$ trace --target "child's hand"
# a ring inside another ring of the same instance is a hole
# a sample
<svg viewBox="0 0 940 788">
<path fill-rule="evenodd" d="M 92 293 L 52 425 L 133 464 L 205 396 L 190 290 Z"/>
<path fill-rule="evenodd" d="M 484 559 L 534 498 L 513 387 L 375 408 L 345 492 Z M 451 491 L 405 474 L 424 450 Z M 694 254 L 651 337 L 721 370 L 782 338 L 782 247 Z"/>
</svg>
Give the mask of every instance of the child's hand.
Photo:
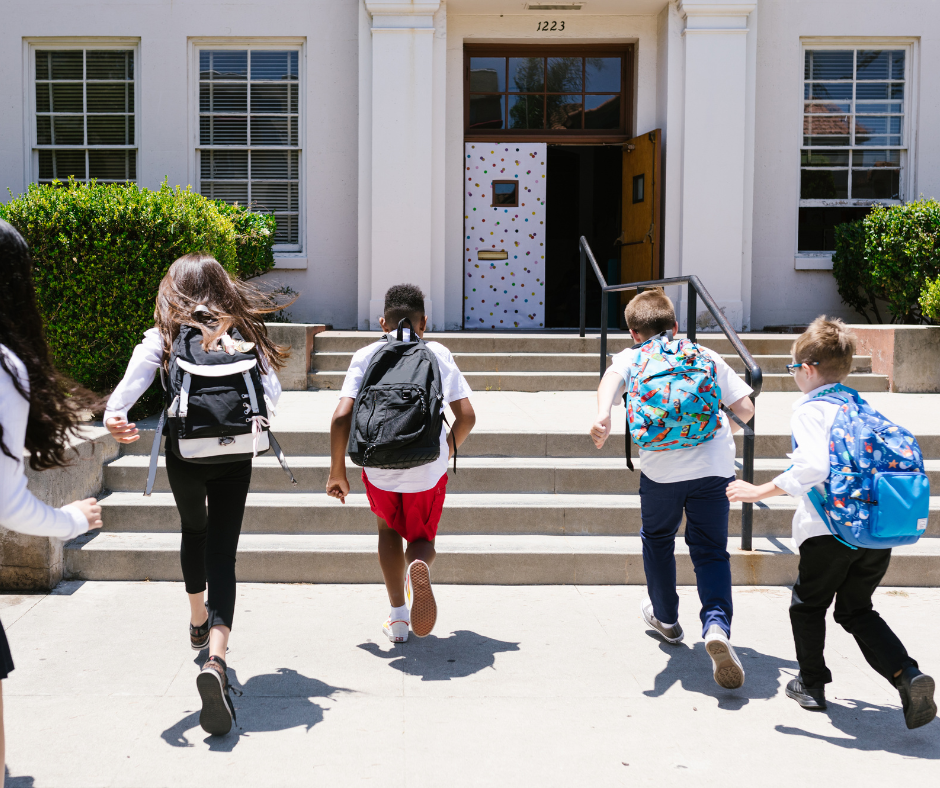
<svg viewBox="0 0 940 788">
<path fill-rule="evenodd" d="M 345 503 L 345 497 L 349 494 L 350 488 L 348 480 L 345 476 L 335 476 L 331 475 L 328 480 L 326 488 L 326 493 L 331 497 L 339 499 L 341 503 Z"/>
<path fill-rule="evenodd" d="M 599 416 L 593 425 L 590 432 L 591 437 L 597 449 L 601 449 L 604 445 L 611 432 L 611 418 L 609 414 L 605 416 Z"/>
<path fill-rule="evenodd" d="M 730 502 L 741 502 L 754 503 L 758 501 L 763 497 L 761 488 L 741 480 L 736 480 L 730 483 L 726 490 L 726 494 Z"/>
<path fill-rule="evenodd" d="M 71 505 L 79 509 L 86 518 L 88 523 L 88 530 L 101 528 L 103 524 L 101 518 L 101 507 L 95 498 L 89 498 L 79 501 L 74 501 Z"/>
<path fill-rule="evenodd" d="M 123 419 L 119 417 L 112 417 L 105 422 L 106 427 L 114 438 L 120 443 L 130 444 L 140 438 L 139 431 L 134 424 L 129 424 Z"/>
</svg>

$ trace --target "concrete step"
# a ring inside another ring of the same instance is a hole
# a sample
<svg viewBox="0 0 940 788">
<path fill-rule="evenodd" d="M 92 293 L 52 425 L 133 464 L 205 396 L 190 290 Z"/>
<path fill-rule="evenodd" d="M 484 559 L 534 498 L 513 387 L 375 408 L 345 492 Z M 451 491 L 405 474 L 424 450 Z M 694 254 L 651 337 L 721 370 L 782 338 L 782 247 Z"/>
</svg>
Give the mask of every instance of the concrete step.
<svg viewBox="0 0 940 788">
<path fill-rule="evenodd" d="M 520 457 L 514 458 L 460 457 L 457 474 L 449 473 L 448 493 L 492 493 L 637 494 L 642 464 L 639 459 L 635 460 L 636 471 L 631 473 L 622 458 L 579 458 Z M 265 456 L 254 459 L 251 491 L 268 493 L 323 493 L 329 475 L 330 459 L 325 456 L 290 457 L 290 466 L 299 485 L 294 488 L 274 457 Z M 114 492 L 141 492 L 145 486 L 149 461 L 144 455 L 128 455 L 115 460 L 104 468 L 104 488 Z M 787 459 L 757 459 L 755 463 L 755 484 L 767 483 L 790 466 Z M 353 492 L 364 492 L 360 469 L 347 459 L 347 475 Z M 940 460 L 928 460 L 925 464 L 933 490 L 940 491 Z M 169 492 L 164 459 L 160 456 L 154 492 Z"/>
<path fill-rule="evenodd" d="M 597 373 L 599 355 L 583 353 L 514 353 L 455 353 L 454 357 L 458 366 L 464 373 L 489 372 L 584 372 Z M 311 373 L 346 372 L 354 354 L 350 351 L 337 352 L 314 352 L 311 357 Z M 788 355 L 761 355 L 753 357 L 765 374 L 787 374 L 786 367 L 793 359 Z M 853 360 L 853 372 L 858 373 L 872 373 L 871 356 L 855 356 Z M 745 368 L 743 360 L 735 354 L 722 357 L 737 373 L 743 373 Z"/>
<path fill-rule="evenodd" d="M 529 392 L 552 391 L 594 391 L 598 384 L 598 372 L 468 372 L 464 371 L 465 378 L 474 391 L 516 391 Z M 888 377 L 876 374 L 850 374 L 844 384 L 861 392 L 888 391 Z M 344 371 L 308 373 L 308 390 L 340 390 L 346 373 Z M 798 391 L 796 384 L 789 374 L 764 374 L 762 388 L 763 392 Z"/>
<path fill-rule="evenodd" d="M 438 557 L 433 566 L 433 578 L 436 583 L 484 584 L 645 584 L 639 536 L 475 536 L 441 535 L 437 541 Z M 275 535 L 245 534 L 240 538 L 237 574 L 241 582 L 382 583 L 374 535 Z M 90 533 L 65 545 L 64 558 L 66 578 L 82 580 L 130 580 L 181 581 L 178 533 Z M 755 538 L 752 552 L 740 551 L 738 540 L 730 539 L 732 578 L 735 585 L 790 585 L 796 578 L 799 557 L 780 539 Z M 895 550 L 884 584 L 891 586 L 940 586 L 940 538 L 923 538 L 918 544 Z M 681 540 L 676 544 L 678 585 L 695 585 L 695 576 L 686 546 Z"/>
<path fill-rule="evenodd" d="M 639 496 L 635 494 L 449 493 L 440 524 L 442 534 L 639 535 L 641 525 Z M 343 504 L 320 493 L 249 493 L 242 533 L 287 534 L 370 534 L 375 532 L 375 519 L 370 513 L 367 497 L 362 493 L 351 494 Z M 118 492 L 101 498 L 104 527 L 108 532 L 130 532 L 179 533 L 179 519 L 172 494 L 167 492 L 154 493 L 149 499 L 138 492 Z M 789 538 L 796 500 L 781 496 L 755 506 L 753 531 L 755 535 Z M 927 534 L 940 534 L 940 498 L 932 498 Z M 740 505 L 734 504 L 729 518 L 729 533 L 740 534 Z"/>
</svg>

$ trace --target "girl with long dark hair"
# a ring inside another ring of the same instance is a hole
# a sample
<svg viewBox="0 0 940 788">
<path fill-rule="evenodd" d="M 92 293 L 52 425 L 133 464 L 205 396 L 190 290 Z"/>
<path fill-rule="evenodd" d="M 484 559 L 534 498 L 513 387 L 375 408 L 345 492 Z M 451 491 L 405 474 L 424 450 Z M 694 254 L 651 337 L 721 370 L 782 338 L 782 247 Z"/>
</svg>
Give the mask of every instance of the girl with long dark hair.
<svg viewBox="0 0 940 788">
<path fill-rule="evenodd" d="M 44 470 L 67 465 L 70 439 L 81 425 L 83 412 L 101 406 L 96 397 L 58 373 L 52 364 L 36 299 L 32 276 L 32 264 L 27 245 L 19 232 L 5 221 L 0 220 L 0 526 L 26 534 L 71 539 L 91 529 L 101 527 L 101 508 L 93 497 L 57 509 L 42 503 L 27 488 L 25 462 L 27 457 L 32 470 Z M 0 624 L 0 686 L 14 666 L 5 634 Z M 2 692 L 0 688 L 0 775 L 3 775 L 5 748 L 2 714 Z"/>
<path fill-rule="evenodd" d="M 209 656 L 196 681 L 203 702 L 200 724 L 210 734 L 222 735 L 230 731 L 235 714 L 229 695 L 225 656 L 234 613 L 236 590 L 236 553 L 252 471 L 251 459 L 204 464 L 184 459 L 173 431 L 169 429 L 165 450 L 167 476 L 182 521 L 181 566 L 190 605 L 190 644 L 195 651 L 209 647 Z M 209 352 L 220 340 L 231 342 L 229 331 L 236 328 L 244 343 L 253 343 L 268 409 L 272 411 L 282 391 L 275 371 L 283 366 L 289 353 L 270 341 L 263 321 L 264 315 L 280 308 L 256 288 L 230 276 L 214 258 L 204 253 L 188 254 L 174 261 L 160 285 L 155 310 L 155 327 L 145 333 L 142 343 L 135 348 L 123 380 L 111 395 L 104 418 L 106 427 L 121 444 L 139 440 L 139 430 L 127 421 L 128 410 L 152 383 L 158 368 L 167 371 L 173 343 L 185 325 L 202 332 L 202 348 Z"/>
</svg>

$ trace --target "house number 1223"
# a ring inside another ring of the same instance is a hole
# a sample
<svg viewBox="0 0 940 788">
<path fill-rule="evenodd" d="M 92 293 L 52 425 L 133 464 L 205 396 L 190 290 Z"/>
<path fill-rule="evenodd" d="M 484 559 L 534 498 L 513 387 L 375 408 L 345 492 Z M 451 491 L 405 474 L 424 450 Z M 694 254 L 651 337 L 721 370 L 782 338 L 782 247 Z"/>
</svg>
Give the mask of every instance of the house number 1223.
<svg viewBox="0 0 940 788">
<path fill-rule="evenodd" d="M 556 21 L 540 21 L 538 24 L 537 30 L 542 32 L 551 31 L 564 31 L 565 27 L 565 20 Z"/>
</svg>

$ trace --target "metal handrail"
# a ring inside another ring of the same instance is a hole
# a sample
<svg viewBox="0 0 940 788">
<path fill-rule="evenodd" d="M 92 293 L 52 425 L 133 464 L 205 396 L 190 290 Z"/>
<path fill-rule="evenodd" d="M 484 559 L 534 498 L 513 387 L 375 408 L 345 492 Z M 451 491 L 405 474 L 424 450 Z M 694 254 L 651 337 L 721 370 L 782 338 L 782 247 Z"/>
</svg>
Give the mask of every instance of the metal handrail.
<svg viewBox="0 0 940 788">
<path fill-rule="evenodd" d="M 580 296 L 580 337 L 585 337 L 586 317 L 586 306 L 587 262 L 590 262 L 601 288 L 600 378 L 604 376 L 607 369 L 608 293 L 674 285 L 688 284 L 687 307 L 687 337 L 693 342 L 696 338 L 697 300 L 699 296 L 745 365 L 745 380 L 752 389 L 752 401 L 759 395 L 762 387 L 762 370 L 746 347 L 717 304 L 696 275 L 677 277 L 614 285 L 608 285 L 584 236 L 579 240 L 581 289 Z M 755 447 L 754 416 L 743 431 L 743 456 L 742 479 L 753 484 Z M 752 551 L 753 503 L 742 503 L 741 549 Z"/>
</svg>

